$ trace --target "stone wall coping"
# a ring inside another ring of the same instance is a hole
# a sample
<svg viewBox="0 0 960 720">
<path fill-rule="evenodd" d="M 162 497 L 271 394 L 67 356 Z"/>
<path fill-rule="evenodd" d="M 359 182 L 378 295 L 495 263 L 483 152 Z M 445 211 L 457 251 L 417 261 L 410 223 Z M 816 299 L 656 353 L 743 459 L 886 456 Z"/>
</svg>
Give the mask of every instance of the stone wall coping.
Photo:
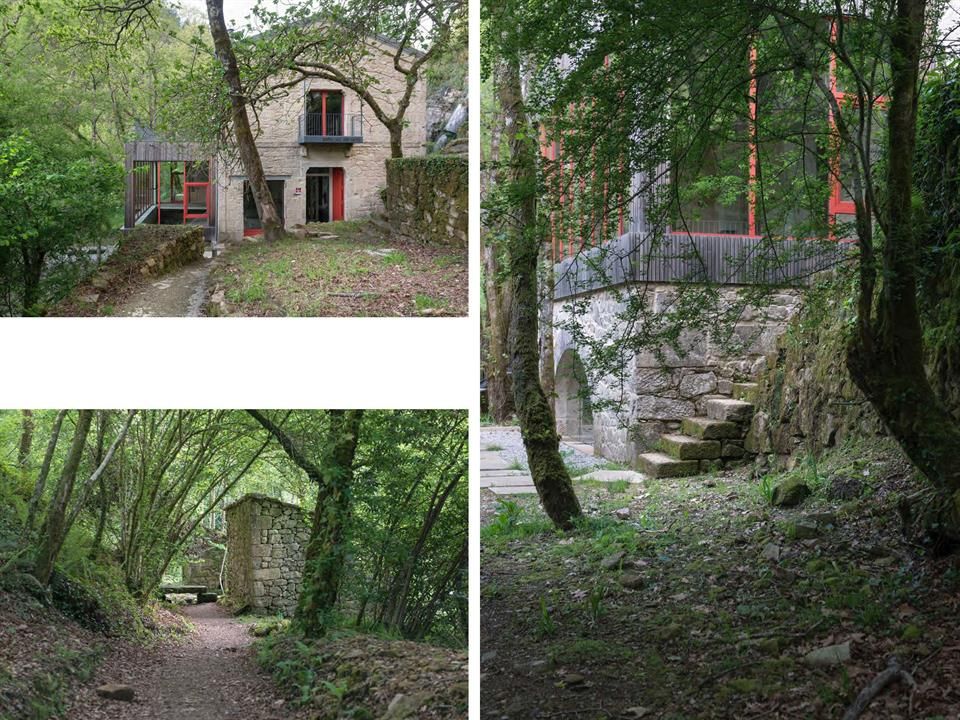
<svg viewBox="0 0 960 720">
<path fill-rule="evenodd" d="M 236 506 L 248 501 L 254 500 L 262 502 L 268 502 L 273 504 L 287 507 L 302 511 L 302 507 L 293 503 L 289 503 L 273 497 L 260 493 L 247 493 L 235 501 L 230 503 L 225 507 L 225 511 L 229 511 Z"/>
</svg>

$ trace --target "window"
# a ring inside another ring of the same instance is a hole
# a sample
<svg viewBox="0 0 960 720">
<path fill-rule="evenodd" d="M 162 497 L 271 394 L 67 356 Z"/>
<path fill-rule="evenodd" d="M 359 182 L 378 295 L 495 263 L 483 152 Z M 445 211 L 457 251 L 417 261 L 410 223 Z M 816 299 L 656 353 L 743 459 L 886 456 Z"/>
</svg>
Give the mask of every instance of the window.
<svg viewBox="0 0 960 720">
<path fill-rule="evenodd" d="M 311 90 L 307 96 L 305 123 L 305 134 L 319 136 L 344 136 L 344 99 L 342 91 L 326 90 Z"/>
</svg>

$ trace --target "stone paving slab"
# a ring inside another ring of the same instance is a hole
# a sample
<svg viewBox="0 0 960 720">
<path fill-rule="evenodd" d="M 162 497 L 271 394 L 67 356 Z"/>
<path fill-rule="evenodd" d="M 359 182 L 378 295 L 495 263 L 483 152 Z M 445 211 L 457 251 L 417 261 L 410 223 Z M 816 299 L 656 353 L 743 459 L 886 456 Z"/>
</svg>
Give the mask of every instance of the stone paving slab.
<svg viewBox="0 0 960 720">
<path fill-rule="evenodd" d="M 480 487 L 519 487 L 533 485 L 532 478 L 528 475 L 524 476 L 483 476 L 480 480 Z"/>
<path fill-rule="evenodd" d="M 580 442 L 565 440 L 561 440 L 561 445 L 565 446 L 578 452 L 592 456 L 594 455 L 594 451 L 593 446 Z"/>
<path fill-rule="evenodd" d="M 480 456 L 480 465 L 482 470 L 493 469 L 506 469 L 510 467 L 511 463 L 498 452 L 488 451 L 481 451 Z"/>
<path fill-rule="evenodd" d="M 636 484 L 642 483 L 646 476 L 634 471 L 626 470 L 596 470 L 592 472 L 584 475 L 578 479 L 606 482 L 626 481 Z"/>
<path fill-rule="evenodd" d="M 536 494 L 536 488 L 532 484 L 528 486 L 518 487 L 490 487 L 490 491 L 497 495 L 508 495 L 531 494 Z"/>
</svg>

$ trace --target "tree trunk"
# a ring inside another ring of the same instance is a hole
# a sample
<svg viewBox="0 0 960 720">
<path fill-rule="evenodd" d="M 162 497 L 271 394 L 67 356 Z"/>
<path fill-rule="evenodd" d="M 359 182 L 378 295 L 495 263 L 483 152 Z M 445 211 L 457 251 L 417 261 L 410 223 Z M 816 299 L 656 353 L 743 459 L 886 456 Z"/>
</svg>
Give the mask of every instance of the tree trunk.
<svg viewBox="0 0 960 720">
<path fill-rule="evenodd" d="M 509 280 L 512 284 L 510 347 L 514 399 L 532 478 L 545 511 L 557 527 L 569 529 L 582 512 L 570 478 L 559 451 L 559 439 L 553 412 L 540 384 L 538 345 L 539 305 L 537 287 L 537 263 L 541 243 L 536 214 L 536 177 L 535 140 L 525 114 L 521 88 L 519 64 L 515 57 L 501 62 L 498 68 L 498 93 L 505 115 L 510 156 L 512 160 L 510 181 L 518 188 L 517 226 L 508 234 Z"/>
<path fill-rule="evenodd" d="M 886 205 L 888 233 L 882 250 L 882 281 L 875 316 L 871 313 L 874 273 L 861 280 L 858 326 L 847 352 L 850 374 L 869 400 L 911 461 L 937 488 L 953 496 L 952 519 L 960 518 L 960 464 L 955 456 L 960 444 L 960 426 L 933 390 L 924 367 L 924 342 L 918 307 L 916 270 L 918 246 L 911 209 L 917 110 L 917 86 L 925 7 L 925 0 L 899 0 L 891 44 L 892 95 L 888 113 L 888 153 Z"/>
<path fill-rule="evenodd" d="M 45 520 L 41 535 L 41 543 L 35 558 L 35 575 L 42 585 L 48 585 L 54 566 L 55 560 L 59 552 L 68 529 L 66 525 L 67 509 L 83 453 L 93 414 L 92 410 L 80 410 L 75 431 L 70 449 L 59 479 L 56 490 Z"/>
<path fill-rule="evenodd" d="M 41 468 L 36 480 L 33 493 L 30 500 L 26 524 L 26 533 L 29 537 L 32 532 L 34 525 L 38 506 L 43 494 L 54 452 L 57 445 L 63 421 L 67 413 L 67 410 L 60 410 L 55 418 Z"/>
<path fill-rule="evenodd" d="M 331 410 L 328 442 L 331 449 L 329 463 L 321 468 L 307 458 L 290 436 L 258 410 L 247 410 L 251 415 L 278 440 L 288 456 L 318 484 L 319 489 L 309 541 L 305 553 L 302 590 L 295 616 L 305 635 L 318 638 L 325 632 L 337 599 L 344 563 L 344 531 L 350 508 L 349 494 L 353 476 L 353 461 L 357 445 L 362 410 Z"/>
<path fill-rule="evenodd" d="M 556 390 L 555 386 L 553 328 L 553 294 L 554 282 L 553 259 L 549 251 L 550 243 L 544 243 L 541 254 L 539 282 L 540 312 L 540 372 L 541 384 L 550 405 L 551 411 L 555 413 Z"/>
<path fill-rule="evenodd" d="M 22 246 L 21 251 L 23 266 L 23 310 L 25 314 L 32 312 L 39 298 L 39 290 L 42 273 L 44 257 L 42 253 L 31 252 L 26 246 Z"/>
<path fill-rule="evenodd" d="M 17 464 L 22 478 L 26 478 L 34 433 L 34 420 L 32 410 L 22 410 L 21 431 L 21 435 L 18 450 L 18 455 Z"/>
<path fill-rule="evenodd" d="M 402 137 L 403 122 L 402 124 L 402 119 L 398 122 L 392 123 L 387 126 L 390 134 L 390 140 L 391 158 L 403 158 Z"/>
<path fill-rule="evenodd" d="M 488 412 L 496 423 L 505 423 L 514 413 L 514 407 L 509 372 L 508 338 L 510 325 L 511 284 L 500 280 L 501 268 L 496 255 L 496 249 L 492 244 L 486 243 L 483 249 L 484 265 L 484 276 L 489 338 L 487 361 L 487 392 Z"/>
<path fill-rule="evenodd" d="M 223 16 L 223 0 L 206 0 L 207 13 L 217 57 L 224 69 L 224 78 L 229 90 L 234 131 L 241 161 L 249 183 L 263 230 L 265 240 L 272 241 L 279 239 L 284 233 L 283 223 L 271 196 L 259 153 L 255 143 L 247 112 L 247 99 L 244 93 L 237 62 Z"/>
</svg>

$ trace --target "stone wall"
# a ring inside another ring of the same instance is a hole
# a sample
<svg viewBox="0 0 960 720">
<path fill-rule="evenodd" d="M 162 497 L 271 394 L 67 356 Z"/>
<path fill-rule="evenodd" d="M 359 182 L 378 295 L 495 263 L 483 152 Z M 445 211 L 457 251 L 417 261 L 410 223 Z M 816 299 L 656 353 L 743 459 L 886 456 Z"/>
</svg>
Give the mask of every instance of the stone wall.
<svg viewBox="0 0 960 720">
<path fill-rule="evenodd" d="M 186 585 L 203 585 L 207 587 L 209 592 L 218 592 L 220 588 L 220 577 L 223 561 L 224 551 L 219 547 L 214 546 L 207 549 L 199 555 L 185 559 L 182 568 L 182 582 Z"/>
<path fill-rule="evenodd" d="M 259 133 L 256 142 L 268 179 L 284 181 L 284 219 L 287 227 L 306 222 L 306 173 L 311 167 L 344 168 L 344 219 L 351 220 L 375 214 L 382 209 L 381 191 L 386 182 L 384 162 L 390 155 L 389 133 L 356 93 L 334 82 L 316 79 L 309 79 L 282 93 L 259 113 Z M 300 117 L 305 111 L 305 99 L 310 90 L 342 90 L 345 116 L 363 114 L 363 142 L 356 144 L 300 144 L 298 136 Z M 240 240 L 243 230 L 243 182 L 246 176 L 238 161 L 221 157 L 218 179 L 218 237 L 220 242 Z M 370 92 L 391 116 L 395 112 L 396 98 L 403 94 L 406 77 L 394 70 L 392 56 L 395 48 L 378 41 L 370 40 L 370 51 L 363 69 L 377 80 Z M 417 85 L 405 114 L 406 127 L 403 132 L 403 151 L 405 156 L 423 155 L 426 147 L 426 90 L 422 81 Z"/>
<path fill-rule="evenodd" d="M 445 155 L 434 155 L 423 158 L 390 159 L 386 162 L 387 184 L 385 195 L 386 216 L 394 235 L 401 240 L 418 243 L 463 246 L 467 245 L 468 219 L 468 163 L 465 157 Z"/>
<path fill-rule="evenodd" d="M 802 312 L 795 317 L 768 357 L 765 370 L 756 379 L 759 383 L 755 412 L 746 448 L 760 454 L 762 461 L 789 468 L 806 454 L 817 456 L 847 440 L 867 440 L 887 435 L 885 427 L 869 402 L 850 377 L 845 361 L 847 334 L 853 326 L 854 312 L 852 304 L 846 301 L 848 288 L 841 283 L 837 288 L 825 283 L 812 292 Z M 956 417 L 960 420 L 960 372 L 943 372 L 942 352 L 930 352 L 929 364 L 936 391 Z M 928 335 L 938 335 L 927 326 Z"/>
<path fill-rule="evenodd" d="M 682 356 L 665 347 L 660 358 L 653 352 L 638 353 L 627 360 L 623 386 L 616 378 L 603 378 L 589 387 L 592 401 L 602 400 L 614 403 L 615 408 L 593 409 L 590 431 L 595 452 L 614 461 L 633 464 L 638 454 L 654 449 L 661 433 L 679 431 L 683 417 L 704 414 L 706 399 L 730 394 L 733 382 L 750 381 L 765 370 L 768 355 L 799 305 L 798 292 L 782 291 L 770 296 L 763 308 L 746 308 L 734 328 L 742 346 L 739 352 L 730 354 L 702 333 L 683 332 L 679 343 L 687 352 Z M 579 405 L 571 396 L 577 383 L 571 382 L 564 370 L 575 365 L 566 355 L 579 352 L 572 337 L 561 325 L 573 316 L 568 302 L 557 301 L 553 306 L 558 428 L 561 433 L 576 423 L 570 420 L 570 411 Z M 586 337 L 596 341 L 617 324 L 617 314 L 623 310 L 623 299 L 607 288 L 580 296 L 586 311 L 576 315 Z M 664 312 L 675 296 L 676 285 L 660 284 L 647 287 L 647 303 L 654 313 Z M 728 286 L 721 290 L 727 305 L 735 301 L 738 287 Z"/>
<path fill-rule="evenodd" d="M 227 507 L 227 591 L 234 604 L 251 609 L 255 612 L 293 614 L 300 593 L 304 551 L 309 538 L 309 528 L 299 507 L 260 494 L 249 494 Z"/>
</svg>

